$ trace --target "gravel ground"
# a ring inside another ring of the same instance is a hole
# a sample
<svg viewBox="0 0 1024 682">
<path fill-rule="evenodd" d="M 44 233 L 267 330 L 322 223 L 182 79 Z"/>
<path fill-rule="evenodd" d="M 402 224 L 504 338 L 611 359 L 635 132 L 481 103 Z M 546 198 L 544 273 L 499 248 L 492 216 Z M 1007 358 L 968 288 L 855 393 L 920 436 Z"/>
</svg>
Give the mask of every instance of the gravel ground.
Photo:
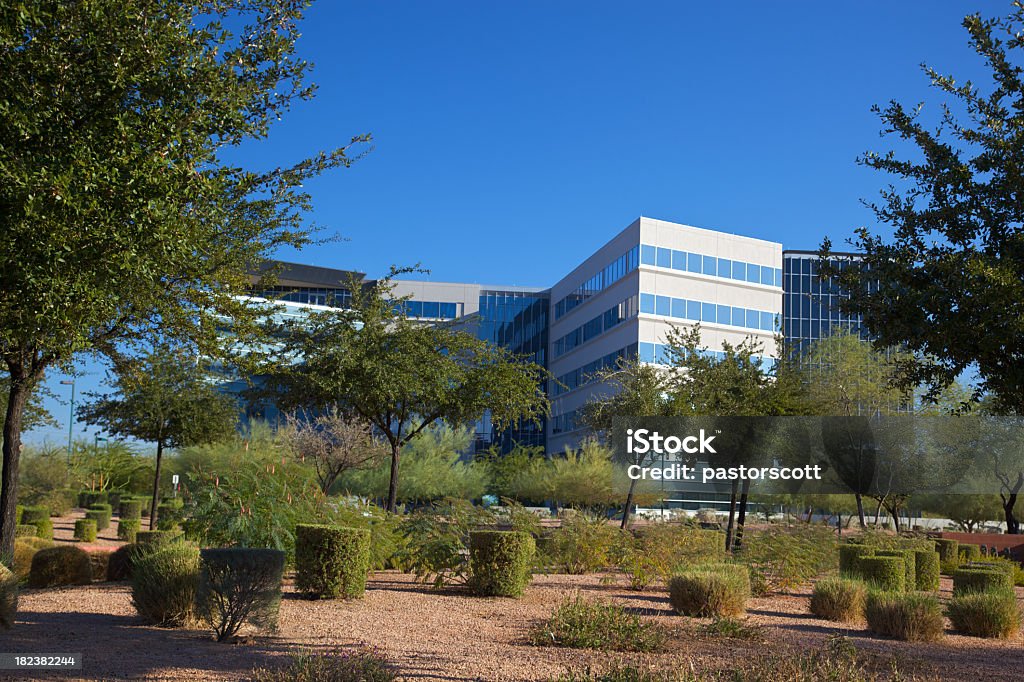
<svg viewBox="0 0 1024 682">
<path fill-rule="evenodd" d="M 237 644 L 218 644 L 201 630 L 167 630 L 144 625 L 134 613 L 127 585 L 110 583 L 76 588 L 23 591 L 16 628 L 0 634 L 0 651 L 24 653 L 83 652 L 85 662 L 83 671 L 52 676 L 59 679 L 242 680 L 256 666 L 281 666 L 296 649 L 373 644 L 396 663 L 408 680 L 515 681 L 546 680 L 571 668 L 602 667 L 622 657 L 658 668 L 721 667 L 766 650 L 784 654 L 816 648 L 832 633 L 847 634 L 862 651 L 888 659 L 896 656 L 904 668 L 941 679 L 1020 680 L 1024 664 L 1024 638 L 1000 642 L 951 635 L 940 644 L 911 644 L 876 638 L 857 627 L 844 629 L 807 615 L 807 592 L 751 600 L 748 622 L 765 628 L 761 640 L 727 642 L 693 632 L 698 621 L 673 616 L 661 592 L 630 592 L 621 578 L 611 584 L 599 576 L 538 575 L 521 600 L 473 598 L 457 590 L 437 591 L 416 583 L 412 576 L 383 571 L 372 576 L 364 599 L 352 602 L 333 601 L 311 602 L 297 598 L 290 586 L 286 587 L 277 637 L 250 637 Z M 670 652 L 643 657 L 531 646 L 526 641 L 531 625 L 549 614 L 562 599 L 578 591 L 590 597 L 615 601 L 666 625 L 672 630 Z M 943 578 L 943 592 L 947 597 L 952 585 Z M 1024 602 L 1024 589 L 1018 589 L 1018 597 Z"/>
</svg>

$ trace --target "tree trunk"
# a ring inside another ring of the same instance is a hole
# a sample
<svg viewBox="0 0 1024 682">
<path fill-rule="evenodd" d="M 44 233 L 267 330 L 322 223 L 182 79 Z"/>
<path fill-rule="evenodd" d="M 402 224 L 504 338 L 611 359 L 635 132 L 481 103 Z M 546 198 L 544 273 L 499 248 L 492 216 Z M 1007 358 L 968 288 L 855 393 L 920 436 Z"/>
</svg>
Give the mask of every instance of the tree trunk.
<svg viewBox="0 0 1024 682">
<path fill-rule="evenodd" d="M 877 529 L 879 523 L 880 516 L 885 497 L 881 497 L 878 501 L 875 512 L 874 525 Z"/>
<path fill-rule="evenodd" d="M 740 549 L 742 544 L 748 500 L 750 483 L 749 479 L 744 479 L 739 504 L 739 512 L 735 537 L 734 546 L 735 549 Z"/>
<path fill-rule="evenodd" d="M 861 529 L 866 529 L 867 527 L 865 516 L 863 501 L 863 496 L 859 493 L 855 493 L 855 498 L 857 507 L 858 517 L 859 522 Z"/>
<path fill-rule="evenodd" d="M 21 434 L 24 412 L 31 390 L 31 383 L 23 373 L 18 377 L 12 367 L 3 432 L 2 457 L 3 469 L 0 484 L 0 558 L 6 560 L 13 557 L 16 522 L 17 489 L 21 443 Z"/>
<path fill-rule="evenodd" d="M 391 465 L 387 509 L 388 513 L 395 513 L 397 504 L 398 478 L 400 455 L 400 443 L 396 440 L 392 445 Z"/>
<path fill-rule="evenodd" d="M 161 440 L 157 442 L 156 464 L 150 513 L 149 530 L 155 530 L 157 527 L 157 510 L 159 498 L 159 486 L 163 444 Z"/>
<path fill-rule="evenodd" d="M 623 513 L 623 517 L 620 528 L 625 529 L 627 528 L 633 502 L 634 492 L 636 483 L 636 479 L 631 479 L 626 499 Z"/>
<path fill-rule="evenodd" d="M 738 482 L 733 480 L 731 484 L 730 506 L 729 511 L 725 544 L 726 552 L 731 551 L 733 538 L 734 525 L 736 512 L 737 500 Z"/>
<path fill-rule="evenodd" d="M 1005 533 L 1017 535 L 1021 533 L 1020 522 L 1016 517 L 1014 511 L 1015 504 L 1017 500 L 1017 493 L 1012 493 L 1005 496 L 1001 495 L 1003 510 L 1007 528 Z M 6 448 L 5 450 L 5 466 L 6 464 Z M 6 486 L 6 476 L 4 480 Z"/>
</svg>

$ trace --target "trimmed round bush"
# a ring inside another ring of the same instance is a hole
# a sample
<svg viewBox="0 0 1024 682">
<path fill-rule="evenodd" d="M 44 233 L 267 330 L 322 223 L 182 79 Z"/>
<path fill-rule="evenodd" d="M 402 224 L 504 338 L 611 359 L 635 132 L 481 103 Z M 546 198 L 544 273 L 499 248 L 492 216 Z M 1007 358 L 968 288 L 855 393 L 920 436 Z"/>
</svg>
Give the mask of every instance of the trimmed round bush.
<svg viewBox="0 0 1024 682">
<path fill-rule="evenodd" d="M 977 561 L 961 566 L 961 568 L 970 569 L 975 569 L 992 570 L 1004 572 L 1008 576 L 1012 585 L 1016 572 L 1017 563 L 1009 561 L 995 561 L 990 559 L 988 560 Z"/>
<path fill-rule="evenodd" d="M 938 599 L 932 595 L 916 592 L 896 593 L 898 592 L 873 590 L 868 593 L 866 601 L 865 614 L 869 630 L 875 633 L 907 641 L 935 641 L 944 635 L 944 619 Z"/>
<path fill-rule="evenodd" d="M 140 530 L 136 532 L 135 543 L 141 545 L 145 545 L 152 544 L 162 546 L 170 543 L 183 536 L 180 530 Z"/>
<path fill-rule="evenodd" d="M 906 581 L 906 564 L 903 557 L 882 556 L 859 557 L 857 564 L 859 577 L 870 585 L 880 590 L 900 592 L 905 589 Z"/>
<path fill-rule="evenodd" d="M 877 550 L 874 556 L 892 556 L 901 558 L 904 562 L 905 575 L 904 580 L 904 588 L 909 591 L 914 591 L 916 584 L 916 557 L 913 550 L 894 549 L 890 550 Z"/>
<path fill-rule="evenodd" d="M 109 581 L 122 581 L 130 578 L 134 557 L 138 550 L 138 545 L 130 543 L 121 546 L 110 555 L 107 564 L 107 570 L 106 579 Z"/>
<path fill-rule="evenodd" d="M 0 629 L 9 629 L 13 626 L 17 612 L 18 600 L 18 587 L 19 579 L 12 571 L 2 564 L 0 564 Z"/>
<path fill-rule="evenodd" d="M 124 494 L 120 491 L 108 491 L 108 497 L 103 503 L 107 504 L 111 507 L 112 511 L 119 510 L 120 502 Z"/>
<path fill-rule="evenodd" d="M 15 539 L 14 552 L 13 559 L 10 566 L 16 575 L 20 580 L 26 579 L 30 572 L 32 560 L 35 554 L 41 549 L 53 547 L 54 543 L 47 539 L 35 537 L 23 537 Z"/>
<path fill-rule="evenodd" d="M 117 530 L 117 537 L 130 543 L 134 543 L 137 535 L 140 529 L 141 522 L 141 518 L 123 518 L 119 520 Z"/>
<path fill-rule="evenodd" d="M 39 528 L 35 525 L 29 524 L 17 524 L 15 530 L 15 537 L 38 537 Z"/>
<path fill-rule="evenodd" d="M 953 595 L 974 592 L 981 592 L 996 589 L 1012 589 L 1012 583 L 1006 572 L 1002 570 L 989 568 L 965 568 L 956 569 L 953 575 Z"/>
<path fill-rule="evenodd" d="M 114 552 L 110 550 L 94 550 L 88 552 L 89 557 L 92 565 L 92 575 L 94 581 L 103 581 L 108 579 L 109 565 L 110 558 Z"/>
<path fill-rule="evenodd" d="M 368 530 L 324 525 L 298 524 L 295 532 L 296 589 L 311 598 L 354 598 L 363 596 L 369 567 L 370 551 L 370 534 Z"/>
<path fill-rule="evenodd" d="M 75 521 L 74 534 L 74 539 L 84 542 L 95 542 L 97 537 L 97 525 L 95 520 L 88 518 L 84 519 L 79 519 Z"/>
<path fill-rule="evenodd" d="M 108 504 L 109 494 L 105 491 L 82 490 L 78 494 L 78 506 L 84 509 L 88 509 L 97 504 Z"/>
<path fill-rule="evenodd" d="M 267 630 L 276 629 L 281 597 L 281 585 L 285 564 L 285 552 L 273 549 L 226 548 L 201 550 L 201 569 L 197 600 L 200 615 L 211 625 L 218 641 L 231 640 L 244 623 L 248 623 L 258 629 Z"/>
<path fill-rule="evenodd" d="M 132 602 L 139 614 L 154 624 L 170 627 L 182 626 L 192 619 L 199 576 L 200 557 L 198 548 L 183 542 L 175 542 L 153 550 L 137 552 L 132 563 L 131 574 Z"/>
<path fill-rule="evenodd" d="M 118 509 L 118 515 L 121 520 L 130 519 L 140 519 L 142 510 L 142 501 L 134 498 L 121 498 Z"/>
<path fill-rule="evenodd" d="M 72 585 L 88 585 L 92 579 L 92 568 L 88 553 L 77 547 L 68 544 L 39 550 L 32 558 L 28 581 L 29 587 L 38 588 Z"/>
<path fill-rule="evenodd" d="M 873 548 L 866 545 L 849 543 L 838 546 L 839 559 L 839 567 L 840 575 L 845 576 L 857 576 L 857 559 L 863 556 L 871 556 L 875 553 Z"/>
<path fill-rule="evenodd" d="M 982 557 L 980 546 L 971 544 L 961 544 L 958 548 L 958 558 L 961 564 L 964 563 L 980 560 Z"/>
<path fill-rule="evenodd" d="M 861 581 L 842 578 L 827 578 L 816 582 L 810 601 L 810 610 L 812 614 L 831 621 L 850 622 L 860 620 L 863 616 L 867 591 L 866 585 Z"/>
<path fill-rule="evenodd" d="M 952 539 L 947 539 L 939 538 L 934 540 L 936 550 L 940 556 L 940 560 L 949 560 L 958 558 L 959 541 Z"/>
<path fill-rule="evenodd" d="M 925 550 L 914 550 L 916 589 L 919 591 L 938 591 L 940 584 L 940 556 L 938 552 L 934 550 L 927 549 Z"/>
<path fill-rule="evenodd" d="M 53 539 L 53 529 L 49 509 L 45 507 L 37 506 L 29 506 L 23 508 L 22 517 L 22 525 L 35 525 L 37 529 L 37 536 L 46 539 Z"/>
<path fill-rule="evenodd" d="M 470 568 L 472 576 L 470 586 L 478 596 L 520 597 L 531 578 L 531 563 L 536 548 L 533 537 L 529 533 L 518 531 L 477 531 L 470 534 Z"/>
<path fill-rule="evenodd" d="M 157 505 L 157 526 L 159 530 L 175 530 L 180 528 L 181 514 L 181 505 L 168 502 L 163 502 Z"/>
<path fill-rule="evenodd" d="M 954 595 L 947 606 L 947 613 L 955 630 L 966 635 L 988 638 L 1009 638 L 1015 636 L 1020 630 L 1022 615 L 1013 589 L 995 589 L 984 592 L 970 592 Z"/>
<path fill-rule="evenodd" d="M 670 579 L 668 586 L 670 603 L 677 612 L 683 615 L 701 617 L 719 617 L 734 616 L 744 613 L 746 602 L 751 593 L 749 571 L 745 566 L 729 564 L 720 564 L 701 567 L 685 572 Z"/>
</svg>

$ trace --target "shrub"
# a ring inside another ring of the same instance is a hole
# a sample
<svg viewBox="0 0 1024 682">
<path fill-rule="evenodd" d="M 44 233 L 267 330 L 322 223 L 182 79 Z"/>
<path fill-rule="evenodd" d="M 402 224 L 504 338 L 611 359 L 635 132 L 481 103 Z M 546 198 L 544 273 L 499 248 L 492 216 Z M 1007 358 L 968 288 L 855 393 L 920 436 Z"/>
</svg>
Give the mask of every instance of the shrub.
<svg viewBox="0 0 1024 682">
<path fill-rule="evenodd" d="M 78 493 L 78 506 L 84 509 L 88 509 L 97 504 L 108 504 L 109 500 L 108 492 L 104 491 L 83 490 Z"/>
<path fill-rule="evenodd" d="M 369 545 L 370 535 L 368 530 L 321 525 L 301 524 L 296 527 L 295 555 L 296 559 L 296 589 L 313 598 L 356 598 L 363 596 L 369 565 L 370 549 Z"/>
<path fill-rule="evenodd" d="M 85 512 L 85 518 L 94 520 L 98 531 L 107 529 L 110 525 L 111 515 L 111 511 L 108 505 L 97 505 Z"/>
<path fill-rule="evenodd" d="M 14 555 L 12 560 L 11 567 L 20 580 L 27 578 L 30 572 L 32 560 L 35 554 L 40 550 L 46 548 L 53 547 L 54 543 L 47 539 L 35 537 L 22 537 L 15 539 Z"/>
<path fill-rule="evenodd" d="M 134 498 L 122 498 L 119 504 L 118 512 L 119 518 L 123 521 L 129 519 L 140 519 L 142 511 L 142 501 Z"/>
<path fill-rule="evenodd" d="M 914 550 L 898 549 L 890 550 L 877 550 L 874 556 L 889 556 L 898 557 L 903 560 L 905 573 L 904 580 L 904 589 L 911 591 L 915 588 L 917 582 L 916 577 L 916 558 Z"/>
<path fill-rule="evenodd" d="M 24 507 L 23 505 L 16 505 L 16 509 L 15 524 L 22 524 L 22 518 Z"/>
<path fill-rule="evenodd" d="M 728 618 L 716 618 L 710 623 L 699 627 L 697 632 L 707 636 L 732 639 L 753 640 L 763 639 L 764 633 L 764 627 L 749 624 L 743 620 Z"/>
<path fill-rule="evenodd" d="M 874 548 L 861 544 L 855 544 L 852 543 L 839 545 L 838 549 L 839 557 L 839 569 L 840 575 L 852 577 L 857 575 L 857 558 L 864 556 L 870 556 L 874 555 Z"/>
<path fill-rule="evenodd" d="M 857 564 L 859 577 L 877 589 L 898 592 L 904 591 L 905 587 L 906 566 L 903 557 L 877 556 L 859 558 Z"/>
<path fill-rule="evenodd" d="M 146 531 L 140 530 L 136 532 L 135 543 L 141 545 L 147 545 L 151 544 L 159 546 L 163 546 L 173 542 L 182 536 L 181 531 L 173 530 L 154 530 Z"/>
<path fill-rule="evenodd" d="M 949 560 L 957 560 L 959 555 L 959 541 L 952 539 L 939 538 L 934 540 L 935 548 L 940 557 L 940 561 Z"/>
<path fill-rule="evenodd" d="M 816 583 L 810 601 L 810 610 L 812 614 L 831 621 L 850 622 L 860 620 L 863 616 L 867 590 L 866 586 L 860 581 L 841 578 L 827 578 Z"/>
<path fill-rule="evenodd" d="M 916 589 L 919 591 L 938 591 L 940 584 L 940 556 L 938 552 L 930 549 L 914 550 Z"/>
<path fill-rule="evenodd" d="M 1012 589 L 995 589 L 985 592 L 970 592 L 954 595 L 947 606 L 947 612 L 955 630 L 967 635 L 990 638 L 1008 638 L 1014 636 L 1019 631 L 1021 623 L 1021 612 L 1017 604 L 1016 595 Z"/>
<path fill-rule="evenodd" d="M 432 581 L 435 587 L 468 579 L 469 573 L 468 550 L 470 533 L 475 529 L 492 525 L 496 519 L 491 512 L 477 508 L 465 500 L 448 500 L 443 503 L 409 514 L 401 523 L 401 532 L 404 544 L 400 560 L 404 570 L 411 570 L 423 581 Z"/>
<path fill-rule="evenodd" d="M 520 597 L 531 578 L 531 564 L 535 550 L 535 542 L 532 536 L 525 532 L 509 531 L 476 531 L 471 534 L 470 551 L 471 588 L 479 596 Z"/>
<path fill-rule="evenodd" d="M 980 546 L 971 544 L 961 544 L 958 548 L 958 559 L 961 564 L 979 560 L 982 558 Z"/>
<path fill-rule="evenodd" d="M 119 510 L 121 500 L 124 495 L 121 491 L 108 491 L 108 497 L 105 503 L 109 505 L 112 510 Z"/>
<path fill-rule="evenodd" d="M 79 519 L 75 521 L 74 534 L 74 539 L 84 542 L 95 542 L 97 537 L 97 525 L 95 520 L 88 518 L 84 519 Z"/>
<path fill-rule="evenodd" d="M 659 650 L 665 642 L 666 632 L 657 624 L 645 621 L 638 615 L 625 611 L 622 607 L 585 600 L 578 595 L 561 603 L 550 618 L 535 629 L 531 638 L 534 644 L 541 645 L 605 650 L 647 652 Z"/>
<path fill-rule="evenodd" d="M 19 580 L 16 574 L 0 563 L 0 628 L 5 629 L 9 629 L 13 626 L 17 611 L 18 601 L 18 584 Z"/>
<path fill-rule="evenodd" d="M 169 531 L 179 529 L 182 518 L 182 508 L 180 503 L 166 502 L 161 502 L 157 507 L 157 526 L 159 530 L 164 530 Z"/>
<path fill-rule="evenodd" d="M 1012 584 L 1006 572 L 998 569 L 984 568 L 960 568 L 953 573 L 953 594 L 955 595 L 972 592 L 981 592 L 993 589 L 1012 589 Z"/>
<path fill-rule="evenodd" d="M 53 539 L 53 529 L 49 509 L 45 507 L 30 506 L 23 508 L 22 517 L 22 525 L 35 525 L 37 528 L 37 536 L 46 539 Z"/>
<path fill-rule="evenodd" d="M 109 560 L 113 554 L 113 550 L 96 550 L 88 552 L 92 568 L 92 572 L 93 580 L 98 581 L 107 580 L 109 571 Z"/>
<path fill-rule="evenodd" d="M 244 624 L 248 623 L 259 629 L 276 630 L 281 597 L 281 585 L 285 564 L 285 554 L 282 550 L 266 549 L 228 548 L 224 549 L 205 549 L 200 552 L 202 563 L 197 598 L 201 615 L 210 623 L 218 641 L 231 640 Z"/>
<path fill-rule="evenodd" d="M 901 593 L 881 591 L 872 591 L 867 595 L 865 614 L 869 631 L 907 641 L 935 641 L 944 635 L 944 620 L 938 600 L 932 595 L 914 592 Z"/>
<path fill-rule="evenodd" d="M 734 616 L 744 613 L 746 601 L 751 594 L 749 571 L 745 566 L 730 564 L 716 564 L 690 570 L 672 578 L 668 583 L 669 599 L 674 609 L 682 615 L 704 617 Z"/>
<path fill-rule="evenodd" d="M 48 508 L 52 516 L 64 516 L 70 513 L 75 505 L 75 495 L 73 491 L 68 489 L 54 489 L 42 493 L 35 496 L 35 503 Z"/>
<path fill-rule="evenodd" d="M 644 590 L 656 580 L 667 581 L 671 576 L 699 564 L 725 561 L 724 538 L 722 533 L 674 523 L 658 523 L 620 535 L 620 542 L 616 550 L 616 564 L 628 576 L 632 589 Z"/>
<path fill-rule="evenodd" d="M 183 625 L 191 619 L 199 577 L 199 550 L 188 543 L 177 542 L 155 549 L 136 552 L 131 567 L 132 601 L 139 614 L 155 624 L 170 627 Z"/>
<path fill-rule="evenodd" d="M 607 519 L 601 516 L 592 516 L 576 513 L 563 520 L 562 525 L 552 533 L 548 546 L 552 562 L 563 571 L 570 574 L 583 574 L 596 571 L 611 565 L 611 552 L 616 543 L 619 530 L 608 524 Z"/>
<path fill-rule="evenodd" d="M 137 535 L 140 529 L 141 518 L 123 518 L 119 520 L 117 531 L 117 537 L 130 543 L 134 543 Z"/>
<path fill-rule="evenodd" d="M 69 545 L 63 545 L 39 550 L 32 558 L 28 582 L 30 587 L 39 588 L 69 585 L 85 585 L 90 583 L 92 579 L 92 569 L 88 553 L 80 548 Z"/>
<path fill-rule="evenodd" d="M 394 669 L 383 656 L 373 649 L 328 651 L 307 651 L 294 656 L 289 666 L 277 669 L 255 669 L 250 678 L 252 682 L 397 682 L 399 678 Z"/>
<path fill-rule="evenodd" d="M 139 551 L 139 546 L 132 543 L 128 543 L 120 547 L 109 556 L 107 567 L 106 579 L 109 581 L 122 581 L 130 578 L 135 554 Z"/>
<path fill-rule="evenodd" d="M 17 524 L 15 530 L 15 537 L 38 537 L 39 528 L 35 525 L 29 524 Z"/>
<path fill-rule="evenodd" d="M 768 589 L 775 590 L 791 589 L 799 585 L 807 583 L 834 566 L 835 538 L 833 531 L 825 526 L 799 524 L 791 527 L 776 527 L 746 534 L 743 539 L 743 545 L 738 554 L 739 559 L 750 566 L 753 576 Z"/>
</svg>

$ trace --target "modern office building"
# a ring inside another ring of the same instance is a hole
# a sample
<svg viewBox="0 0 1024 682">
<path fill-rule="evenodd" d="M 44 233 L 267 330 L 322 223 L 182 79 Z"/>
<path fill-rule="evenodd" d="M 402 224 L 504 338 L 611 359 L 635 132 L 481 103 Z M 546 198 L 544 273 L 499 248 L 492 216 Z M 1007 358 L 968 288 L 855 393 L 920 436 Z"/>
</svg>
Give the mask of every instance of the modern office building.
<svg viewBox="0 0 1024 682">
<path fill-rule="evenodd" d="M 577 446 L 586 435 L 578 419 L 582 406 L 608 389 L 595 380 L 595 371 L 613 366 L 619 357 L 636 357 L 651 364 L 665 361 L 666 333 L 673 327 L 701 323 L 703 344 L 714 354 L 726 341 L 734 345 L 751 336 L 763 345 L 765 362 L 779 356 L 774 335 L 781 329 L 797 345 L 821 336 L 837 324 L 858 327 L 855 320 L 844 319 L 832 306 L 838 293 L 816 281 L 816 254 L 808 251 L 785 251 L 778 243 L 642 217 L 625 228 L 549 288 L 536 288 L 408 280 L 396 281 L 395 294 L 407 298 L 406 314 L 427 323 L 454 321 L 481 338 L 503 346 L 546 367 L 555 378 L 546 387 L 552 406 L 551 417 L 539 427 L 526 423 L 497 435 L 486 421 L 477 426 L 477 449 L 497 445 L 506 450 L 516 443 L 543 447 L 548 454 Z M 286 301 L 289 313 L 305 306 L 347 306 L 349 282 L 372 285 L 361 272 L 282 263 L 273 290 L 261 289 L 254 275 L 254 294 Z"/>
<path fill-rule="evenodd" d="M 822 281 L 819 277 L 819 259 L 817 251 L 785 250 L 783 254 L 783 326 L 789 352 L 800 353 L 813 341 L 829 336 L 837 328 L 864 335 L 859 318 L 849 316 L 839 310 L 839 301 L 846 296 L 832 278 Z M 857 255 L 849 253 L 835 253 L 833 262 L 841 269 L 847 267 Z"/>
</svg>

